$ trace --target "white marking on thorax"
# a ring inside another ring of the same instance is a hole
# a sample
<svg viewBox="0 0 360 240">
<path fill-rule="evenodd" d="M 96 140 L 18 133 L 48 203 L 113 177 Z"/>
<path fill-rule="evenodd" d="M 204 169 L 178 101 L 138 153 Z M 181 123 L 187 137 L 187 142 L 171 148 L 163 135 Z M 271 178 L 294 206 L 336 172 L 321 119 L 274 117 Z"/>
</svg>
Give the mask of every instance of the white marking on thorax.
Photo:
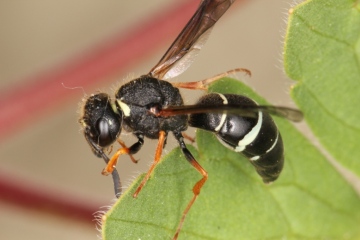
<svg viewBox="0 0 360 240">
<path fill-rule="evenodd" d="M 221 129 L 225 122 L 227 115 L 228 114 L 223 113 L 221 117 L 220 123 L 219 124 L 214 130 L 217 132 Z M 223 100 L 223 104 L 226 105 L 228 104 L 228 100 L 227 99 L 223 94 L 217 93 Z"/>
<path fill-rule="evenodd" d="M 277 135 L 275 140 L 273 144 L 266 152 L 267 153 L 271 151 L 276 145 L 278 140 L 279 135 L 279 131 L 277 131 Z"/>
<path fill-rule="evenodd" d="M 128 105 L 121 101 L 121 98 L 120 100 L 118 99 L 116 100 L 123 112 L 126 117 L 129 117 L 130 115 L 130 109 Z"/>
<path fill-rule="evenodd" d="M 258 121 L 256 125 L 252 128 L 250 132 L 245 135 L 243 139 L 238 142 L 238 146 L 235 149 L 236 152 L 240 152 L 244 150 L 246 146 L 253 142 L 255 140 L 259 133 L 262 125 L 263 115 L 261 111 L 259 111 L 258 117 Z"/>
<path fill-rule="evenodd" d="M 251 161 L 255 161 L 259 159 L 261 157 L 259 156 L 254 156 L 250 158 Z"/>
<path fill-rule="evenodd" d="M 119 114 L 118 110 L 115 104 L 116 103 L 111 103 L 111 107 L 113 111 L 117 114 Z"/>
</svg>

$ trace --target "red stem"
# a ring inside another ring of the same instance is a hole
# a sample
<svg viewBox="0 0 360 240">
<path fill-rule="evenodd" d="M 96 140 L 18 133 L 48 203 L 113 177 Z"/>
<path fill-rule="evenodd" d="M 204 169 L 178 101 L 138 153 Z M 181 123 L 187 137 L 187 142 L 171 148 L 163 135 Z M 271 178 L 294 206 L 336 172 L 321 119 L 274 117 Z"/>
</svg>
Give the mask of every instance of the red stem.
<svg viewBox="0 0 360 240">
<path fill-rule="evenodd" d="M 6 175 L 5 173 L 1 172 L 0 183 L 0 200 L 4 201 L 33 210 L 52 213 L 69 218 L 82 221 L 94 225 L 94 214 L 102 205 L 92 203 L 87 199 L 83 199 L 81 200 L 56 191 L 37 186 L 19 178 Z"/>
</svg>

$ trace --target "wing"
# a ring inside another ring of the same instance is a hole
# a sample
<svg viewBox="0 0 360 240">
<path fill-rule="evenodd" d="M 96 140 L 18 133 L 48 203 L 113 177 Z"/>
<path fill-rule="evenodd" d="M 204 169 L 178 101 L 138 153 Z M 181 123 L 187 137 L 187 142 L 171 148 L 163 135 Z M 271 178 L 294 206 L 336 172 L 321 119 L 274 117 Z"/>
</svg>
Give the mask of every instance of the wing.
<svg viewBox="0 0 360 240">
<path fill-rule="evenodd" d="M 179 75 L 185 71 L 192 63 L 209 36 L 213 26 L 228 9 L 235 0 L 203 0 L 193 16 L 161 59 L 151 70 L 149 73 L 150 76 L 160 79 L 168 79 Z"/>
<path fill-rule="evenodd" d="M 170 116 L 190 114 L 205 113 L 219 113 L 238 114 L 245 117 L 257 117 L 257 113 L 260 111 L 266 112 L 270 114 L 285 118 L 292 121 L 297 122 L 301 121 L 303 119 L 303 115 L 301 111 L 295 109 L 284 107 L 275 106 L 259 105 L 255 106 L 251 105 L 241 105 L 243 106 L 235 105 L 221 105 L 217 106 L 195 105 L 186 105 L 184 106 L 175 106 L 166 108 L 161 110 L 156 114 L 157 116 L 166 117 Z"/>
</svg>

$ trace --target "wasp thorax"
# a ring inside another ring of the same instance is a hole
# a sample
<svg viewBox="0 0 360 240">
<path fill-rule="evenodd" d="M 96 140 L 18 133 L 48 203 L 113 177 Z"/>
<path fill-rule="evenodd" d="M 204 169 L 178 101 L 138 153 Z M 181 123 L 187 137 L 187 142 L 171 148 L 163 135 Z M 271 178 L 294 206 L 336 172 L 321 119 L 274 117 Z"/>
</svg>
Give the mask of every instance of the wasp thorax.
<svg viewBox="0 0 360 240">
<path fill-rule="evenodd" d="M 164 118 L 156 115 L 162 109 L 171 106 L 179 106 L 183 105 L 183 100 L 178 89 L 174 87 L 168 82 L 148 76 L 140 76 L 142 77 L 129 82 L 121 87 L 116 94 L 116 103 L 118 110 L 124 113 L 123 120 L 123 126 L 124 128 L 137 134 L 141 134 L 149 138 L 158 139 L 160 131 L 171 132 L 181 132 L 186 130 L 188 117 L 187 115 L 181 115 Z"/>
</svg>

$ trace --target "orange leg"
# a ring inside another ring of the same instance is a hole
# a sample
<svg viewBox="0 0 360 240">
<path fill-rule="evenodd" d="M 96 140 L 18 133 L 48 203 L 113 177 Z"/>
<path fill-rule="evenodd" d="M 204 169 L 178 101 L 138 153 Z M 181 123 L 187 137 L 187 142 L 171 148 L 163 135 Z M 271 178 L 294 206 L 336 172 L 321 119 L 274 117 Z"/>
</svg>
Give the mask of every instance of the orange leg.
<svg viewBox="0 0 360 240">
<path fill-rule="evenodd" d="M 156 149 L 155 158 L 153 163 L 148 171 L 146 175 L 138 187 L 133 195 L 133 196 L 135 199 L 143 187 L 146 183 L 149 178 L 155 167 L 159 162 L 160 161 L 162 152 L 166 138 L 166 134 L 164 131 L 160 131 L 159 134 L 159 139 L 158 144 Z"/>
<path fill-rule="evenodd" d="M 102 174 L 107 176 L 113 172 L 118 160 L 119 156 L 125 154 L 129 154 L 129 148 L 122 148 L 118 150 L 117 151 L 117 152 L 112 156 L 110 160 L 107 164 L 107 166 L 103 169 Z"/>
<path fill-rule="evenodd" d="M 129 149 L 122 140 L 119 139 L 117 140 L 120 145 L 124 148 Z M 137 163 L 138 163 L 138 159 L 137 161 L 132 155 L 128 149 L 129 153 L 128 154 L 132 161 L 132 162 Z"/>
<path fill-rule="evenodd" d="M 182 133 L 183 137 L 192 143 L 196 142 L 195 141 L 195 138 L 190 136 L 191 135 L 185 134 L 187 133 Z"/>
<path fill-rule="evenodd" d="M 132 146 L 128 148 L 125 144 L 124 142 L 119 139 L 118 138 L 118 143 L 123 147 L 117 151 L 111 158 L 108 162 L 106 167 L 103 169 L 102 174 L 107 176 L 108 175 L 113 172 L 118 160 L 119 156 L 125 154 L 129 155 L 131 159 L 134 163 L 135 163 L 139 162 L 131 155 L 134 154 L 142 147 L 143 141 L 142 139 L 139 139 L 137 143 L 133 144 Z"/>
<path fill-rule="evenodd" d="M 208 174 L 195 159 L 187 148 L 183 140 L 183 137 L 181 133 L 174 133 L 174 134 L 180 145 L 180 147 L 183 153 L 188 161 L 202 176 L 202 178 L 194 185 L 193 190 L 193 197 L 189 202 L 183 213 L 179 223 L 175 234 L 173 238 L 173 240 L 177 239 L 182 227 L 182 226 L 187 214 L 197 198 L 200 193 L 201 189 L 207 180 L 208 178 Z"/>
<path fill-rule="evenodd" d="M 207 180 L 208 179 L 208 175 L 207 173 L 194 158 L 190 162 L 192 165 L 203 177 L 194 185 L 193 190 L 193 197 L 189 202 L 183 213 L 179 223 L 175 234 L 173 238 L 173 240 L 175 240 L 177 239 L 187 214 L 197 198 L 200 193 L 200 191 L 203 186 Z"/>
<path fill-rule="evenodd" d="M 178 88 L 195 89 L 202 90 L 206 90 L 209 84 L 219 79 L 238 72 L 243 72 L 247 75 L 251 76 L 251 74 L 250 70 L 242 68 L 237 68 L 228 71 L 224 73 L 219 74 L 213 77 L 199 81 L 193 82 L 188 82 L 172 83 L 173 86 Z"/>
</svg>

